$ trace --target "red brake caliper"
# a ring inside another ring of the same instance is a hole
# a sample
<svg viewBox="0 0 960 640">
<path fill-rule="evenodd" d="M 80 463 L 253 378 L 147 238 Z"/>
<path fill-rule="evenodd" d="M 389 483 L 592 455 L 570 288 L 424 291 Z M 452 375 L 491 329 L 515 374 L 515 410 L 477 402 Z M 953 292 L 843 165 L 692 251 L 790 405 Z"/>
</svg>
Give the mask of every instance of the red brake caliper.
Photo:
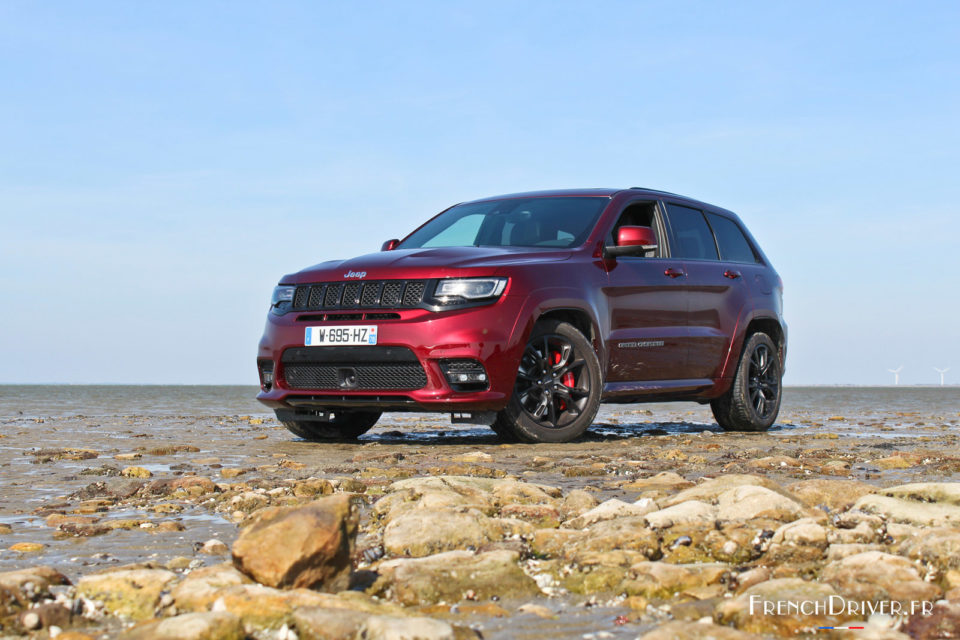
<svg viewBox="0 0 960 640">
<path fill-rule="evenodd" d="M 571 387 L 575 384 L 573 373 L 569 371 L 561 377 L 561 382 L 564 386 Z M 553 352 L 551 359 L 554 366 L 560 363 L 562 357 L 560 352 Z M 561 399 L 558 399 L 559 408 L 561 411 L 567 408 L 565 401 Z"/>
</svg>

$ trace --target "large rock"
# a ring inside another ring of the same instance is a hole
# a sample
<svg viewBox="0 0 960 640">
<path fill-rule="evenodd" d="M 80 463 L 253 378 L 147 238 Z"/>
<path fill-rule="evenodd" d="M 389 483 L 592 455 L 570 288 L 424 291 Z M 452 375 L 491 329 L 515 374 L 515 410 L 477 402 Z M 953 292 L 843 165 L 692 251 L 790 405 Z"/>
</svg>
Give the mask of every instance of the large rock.
<svg viewBox="0 0 960 640">
<path fill-rule="evenodd" d="M 676 526 L 693 525 L 714 522 L 717 517 L 717 508 L 705 502 L 697 500 L 690 500 L 681 502 L 660 510 L 649 513 L 645 517 L 649 526 L 655 529 L 664 529 Z"/>
<path fill-rule="evenodd" d="M 650 477 L 635 480 L 621 485 L 621 489 L 628 491 L 639 491 L 643 495 L 657 500 L 682 490 L 694 487 L 694 483 L 687 480 L 675 472 L 665 471 Z"/>
<path fill-rule="evenodd" d="M 395 556 L 422 557 L 445 551 L 478 547 L 494 538 L 494 527 L 489 518 L 479 511 L 472 509 L 462 511 L 451 509 L 424 508 L 408 511 L 392 519 L 384 530 L 383 541 L 385 552 Z"/>
<path fill-rule="evenodd" d="M 874 494 L 862 496 L 854 505 L 854 509 L 885 516 L 892 521 L 924 526 L 960 526 L 960 483 L 914 483 L 881 490 Z"/>
<path fill-rule="evenodd" d="M 942 601 L 935 604 L 927 615 L 913 615 L 903 629 L 913 640 L 937 640 L 960 637 L 960 601 Z"/>
<path fill-rule="evenodd" d="M 822 550 L 828 546 L 828 530 L 812 518 L 803 518 L 783 525 L 777 529 L 771 539 L 771 544 L 776 544 L 796 546 L 811 546 Z"/>
<path fill-rule="evenodd" d="M 808 582 L 798 578 L 782 578 L 762 582 L 747 589 L 735 598 L 722 602 L 715 611 L 714 618 L 720 624 L 733 625 L 742 630 L 755 633 L 790 636 L 803 632 L 811 632 L 822 626 L 841 626 L 849 617 L 842 606 L 835 604 L 843 599 L 831 585 L 814 582 Z M 838 613 L 831 614 L 831 600 Z"/>
<path fill-rule="evenodd" d="M 730 568 L 726 564 L 712 563 L 681 565 L 659 562 L 639 562 L 630 567 L 632 579 L 624 583 L 624 591 L 631 595 L 641 595 L 648 598 L 668 598 L 676 593 L 729 582 Z"/>
<path fill-rule="evenodd" d="M 655 558 L 659 556 L 659 540 L 656 532 L 646 526 L 646 516 L 638 517 L 624 517 L 599 522 L 586 528 L 581 531 L 583 537 L 577 544 L 577 549 L 585 551 L 628 550 L 641 552 L 649 558 Z"/>
<path fill-rule="evenodd" d="M 711 623 L 674 621 L 662 625 L 640 636 L 638 640 L 760 640 L 760 636 Z"/>
<path fill-rule="evenodd" d="M 294 624 L 301 640 L 355 640 L 359 638 L 366 640 L 454 640 L 456 633 L 454 628 L 446 622 L 424 617 L 407 617 L 363 614 L 356 612 L 313 607 L 299 610 L 293 616 Z"/>
<path fill-rule="evenodd" d="M 942 572 L 960 569 L 960 530 L 949 528 L 939 528 L 924 531 L 923 535 L 907 537 L 900 545 L 899 553 L 917 561 L 937 567 Z"/>
<path fill-rule="evenodd" d="M 717 497 L 717 518 L 722 521 L 745 520 L 764 518 L 787 522 L 801 518 L 805 515 L 805 510 L 799 503 L 777 492 L 762 486 L 750 485 L 745 485 L 725 491 Z"/>
<path fill-rule="evenodd" d="M 360 592 L 343 592 L 339 594 L 322 593 L 305 589 L 294 589 L 284 590 L 253 584 L 246 584 L 227 587 L 220 589 L 211 608 L 215 611 L 227 611 L 239 617 L 247 628 L 272 629 L 280 627 L 284 624 L 292 624 L 292 617 L 294 612 L 306 607 L 316 607 L 373 614 L 393 615 L 402 614 L 402 609 L 389 603 L 378 602 Z"/>
<path fill-rule="evenodd" d="M 136 625 L 120 636 L 124 640 L 244 640 L 246 635 L 240 618 L 228 612 L 213 612 L 189 613 L 159 620 L 153 620 Z"/>
<path fill-rule="evenodd" d="M 590 510 L 598 505 L 598 501 L 593 495 L 586 491 L 581 489 L 574 489 L 567 494 L 563 499 L 558 508 L 561 516 L 565 520 L 573 519 Z"/>
<path fill-rule="evenodd" d="M 859 481 L 818 478 L 795 482 L 786 487 L 787 492 L 797 500 L 807 506 L 816 508 L 824 506 L 833 511 L 842 511 L 850 508 L 860 497 L 876 490 L 874 486 Z"/>
<path fill-rule="evenodd" d="M 233 547 L 233 560 L 236 567 L 259 583 L 269 586 L 283 588 L 311 588 L 332 591 L 344 590 L 348 586 L 358 518 L 349 494 L 340 494 L 320 499 L 299 507 L 270 507 L 255 514 L 252 523 L 243 529 Z"/>
<path fill-rule="evenodd" d="M 474 555 L 465 551 L 452 551 L 417 559 L 399 559 L 383 562 L 379 567 L 380 577 L 372 589 L 379 592 L 387 592 L 403 605 L 432 604 L 440 601 L 457 602 L 467 596 L 478 599 L 515 597 L 539 594 L 539 590 L 535 582 L 521 570 L 518 564 L 519 555 L 516 551 L 498 550 Z"/>
<path fill-rule="evenodd" d="M 645 499 L 632 504 L 616 499 L 610 499 L 577 517 L 566 522 L 565 527 L 580 529 L 601 521 L 622 517 L 630 517 L 643 516 L 658 509 L 657 505 L 653 500 Z"/>
<path fill-rule="evenodd" d="M 175 573 L 162 569 L 133 568 L 116 570 L 82 577 L 77 584 L 77 590 L 80 595 L 103 602 L 105 608 L 113 614 L 136 620 L 152 618 L 159 602 L 161 594 L 176 577 Z"/>
<path fill-rule="evenodd" d="M 377 501 L 373 507 L 372 514 L 375 521 L 387 525 L 395 519 L 407 514 L 427 510 L 453 510 L 464 511 L 473 510 L 491 516 L 497 512 L 491 495 L 472 488 L 456 486 L 449 487 L 428 485 L 421 488 L 409 487 L 391 492 Z"/>
<path fill-rule="evenodd" d="M 530 503 L 540 503 L 550 499 L 561 498 L 561 490 L 550 486 L 522 482 L 509 478 L 500 479 L 465 476 L 440 475 L 442 476 L 419 477 L 396 481 L 389 486 L 388 491 L 392 492 L 410 489 L 421 493 L 431 489 L 449 490 L 475 494 L 490 494 L 502 504 L 523 502 Z M 527 496 L 525 500 L 522 496 Z"/>
<path fill-rule="evenodd" d="M 187 575 L 185 579 L 175 586 L 171 594 L 179 611 L 207 611 L 217 598 L 219 590 L 230 586 L 248 584 L 252 582 L 249 577 L 242 573 L 231 564 L 225 563 L 195 570 Z"/>
<path fill-rule="evenodd" d="M 548 569 L 565 589 L 571 592 L 586 595 L 598 593 L 625 593 L 624 585 L 631 576 L 630 567 L 636 564 L 645 562 L 648 558 L 640 552 L 625 550 L 588 552 L 572 551 L 562 564 L 556 563 L 548 565 Z"/>
<path fill-rule="evenodd" d="M 0 573 L 0 586 L 18 590 L 22 590 L 27 583 L 32 584 L 36 592 L 43 594 L 47 593 L 50 586 L 59 585 L 69 585 L 71 581 L 63 574 L 48 566 L 37 566 L 33 567 Z"/>
<path fill-rule="evenodd" d="M 877 602 L 884 601 L 898 601 L 908 606 L 910 602 L 925 601 L 932 602 L 939 598 L 941 591 L 937 586 L 922 579 L 913 564 L 905 558 L 878 551 L 869 551 L 843 558 L 826 566 L 821 575 L 821 581 L 831 584 L 842 594 L 852 600 Z"/>
<path fill-rule="evenodd" d="M 655 559 L 660 557 L 660 547 L 659 538 L 655 531 L 647 527 L 645 518 L 641 516 L 619 518 L 602 521 L 581 530 L 569 529 L 539 529 L 532 535 L 531 548 L 537 554 L 553 557 L 561 557 L 569 559 L 584 552 L 601 552 L 613 550 L 640 551 L 647 559 Z"/>
<path fill-rule="evenodd" d="M 18 626 L 16 619 L 19 614 L 30 606 L 30 600 L 27 598 L 16 589 L 0 585 L 0 630 L 7 630 L 11 627 Z"/>
<path fill-rule="evenodd" d="M 721 494 L 733 488 L 744 486 L 761 486 L 778 492 L 782 490 L 778 484 L 764 477 L 746 474 L 728 474 L 709 479 L 696 486 L 686 489 L 667 499 L 660 501 L 661 506 L 668 507 L 690 500 L 697 500 L 705 502 L 715 502 Z"/>
</svg>

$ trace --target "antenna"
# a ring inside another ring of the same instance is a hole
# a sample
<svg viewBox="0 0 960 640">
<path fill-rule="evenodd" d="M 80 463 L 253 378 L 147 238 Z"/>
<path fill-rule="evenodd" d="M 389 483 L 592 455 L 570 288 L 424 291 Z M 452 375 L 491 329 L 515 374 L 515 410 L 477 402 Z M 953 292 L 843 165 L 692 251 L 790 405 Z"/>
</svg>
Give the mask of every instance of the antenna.
<svg viewBox="0 0 960 640">
<path fill-rule="evenodd" d="M 949 366 L 948 368 L 941 369 L 934 367 L 934 369 L 940 376 L 940 386 L 944 386 L 944 374 L 950 370 Z"/>
<path fill-rule="evenodd" d="M 902 365 L 896 369 L 888 369 L 888 372 L 893 373 L 895 378 L 894 381 L 895 386 L 900 384 L 899 383 L 899 374 L 902 369 L 903 369 L 903 365 Z"/>
</svg>

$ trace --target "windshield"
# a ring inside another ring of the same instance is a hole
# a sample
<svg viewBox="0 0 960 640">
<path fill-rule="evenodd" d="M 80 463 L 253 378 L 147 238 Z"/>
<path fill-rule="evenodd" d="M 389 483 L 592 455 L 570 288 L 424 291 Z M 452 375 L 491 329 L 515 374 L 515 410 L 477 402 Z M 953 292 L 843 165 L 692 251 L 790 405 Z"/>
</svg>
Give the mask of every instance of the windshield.
<svg viewBox="0 0 960 640">
<path fill-rule="evenodd" d="M 586 240 L 604 206 L 610 201 L 608 197 L 537 197 L 531 198 L 495 200 L 455 206 L 430 221 L 403 241 L 397 248 L 421 248 L 474 246 L 571 247 L 578 246 Z"/>
</svg>

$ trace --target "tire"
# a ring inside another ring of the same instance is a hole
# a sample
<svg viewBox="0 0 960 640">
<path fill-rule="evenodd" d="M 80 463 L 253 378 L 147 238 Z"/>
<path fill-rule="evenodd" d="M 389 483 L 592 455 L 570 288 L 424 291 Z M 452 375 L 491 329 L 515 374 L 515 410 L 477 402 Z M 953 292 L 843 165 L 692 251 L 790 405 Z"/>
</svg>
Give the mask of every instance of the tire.
<svg viewBox="0 0 960 640">
<path fill-rule="evenodd" d="M 496 432 L 524 442 L 568 442 L 582 435 L 591 424 L 599 408 L 602 383 L 599 361 L 591 343 L 579 330 L 569 323 L 549 319 L 536 325 L 525 348 L 519 367 L 513 393 L 506 408 L 499 412 L 492 428 Z"/>
<path fill-rule="evenodd" d="M 767 334 L 758 332 L 749 336 L 744 346 L 731 388 L 722 396 L 711 402 L 712 411 L 720 427 L 727 431 L 766 431 L 775 421 L 779 412 L 782 394 L 782 366 L 778 346 Z"/>
<path fill-rule="evenodd" d="M 338 440 L 354 440 L 371 429 L 383 414 L 377 411 L 353 411 L 349 412 L 335 413 L 334 419 L 328 422 L 312 421 L 280 421 L 292 433 L 306 440 L 313 441 Z"/>
</svg>

